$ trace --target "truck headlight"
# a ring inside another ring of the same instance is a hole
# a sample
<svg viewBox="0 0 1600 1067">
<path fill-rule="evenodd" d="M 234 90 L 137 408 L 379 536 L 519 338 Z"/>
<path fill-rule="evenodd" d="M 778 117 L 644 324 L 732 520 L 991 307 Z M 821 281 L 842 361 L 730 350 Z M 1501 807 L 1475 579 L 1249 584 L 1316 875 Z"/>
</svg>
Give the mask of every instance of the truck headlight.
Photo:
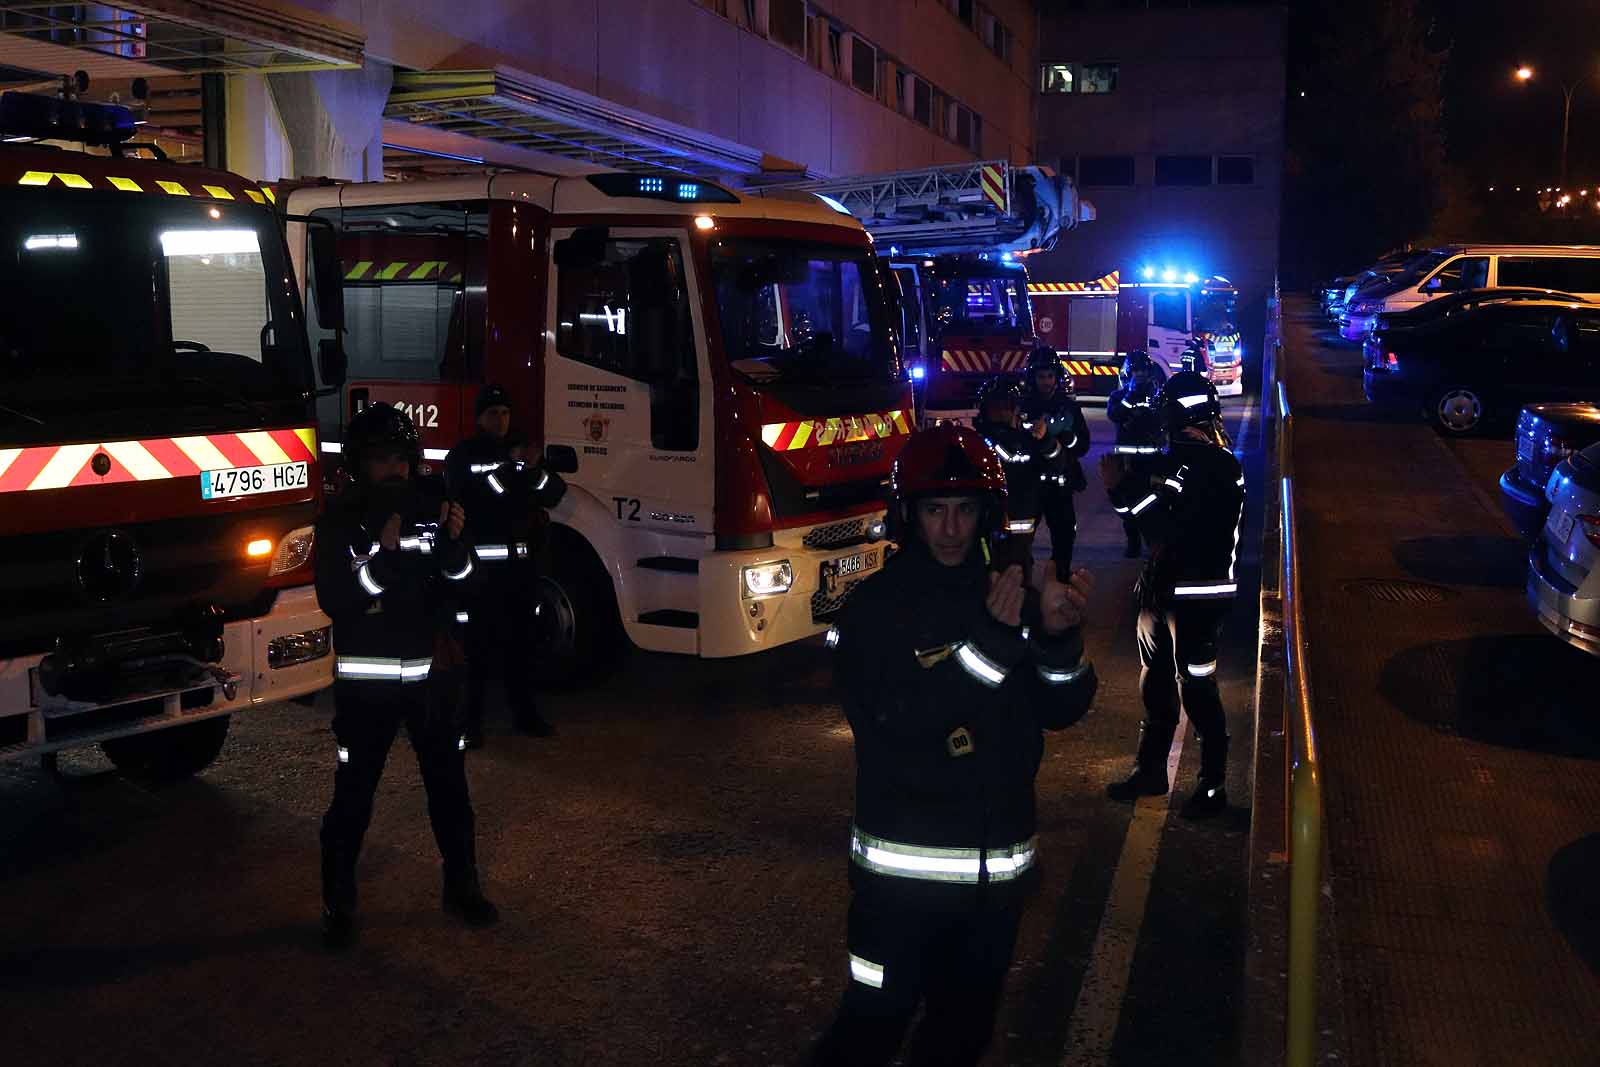
<svg viewBox="0 0 1600 1067">
<path fill-rule="evenodd" d="M 268 572 L 269 578 L 292 571 L 305 565 L 310 558 L 314 544 L 314 526 L 304 526 L 291 531 L 282 538 L 273 555 Z"/>
<path fill-rule="evenodd" d="M 782 560 L 771 563 L 742 567 L 743 598 L 764 597 L 786 593 L 791 587 L 793 582 L 793 571 L 789 560 Z"/>
<path fill-rule="evenodd" d="M 272 639 L 268 646 L 268 661 L 270 669 L 280 669 L 328 656 L 331 647 L 330 628 L 325 627 L 314 630 L 283 635 Z"/>
</svg>

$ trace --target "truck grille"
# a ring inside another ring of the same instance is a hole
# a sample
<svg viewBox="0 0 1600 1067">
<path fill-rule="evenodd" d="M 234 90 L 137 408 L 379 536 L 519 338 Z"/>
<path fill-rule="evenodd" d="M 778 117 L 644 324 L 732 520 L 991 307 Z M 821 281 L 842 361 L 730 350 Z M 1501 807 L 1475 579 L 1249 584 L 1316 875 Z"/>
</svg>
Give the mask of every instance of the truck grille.
<svg viewBox="0 0 1600 1067">
<path fill-rule="evenodd" d="M 842 547 L 862 543 L 866 540 L 867 519 L 863 518 L 857 518 L 815 527 L 804 535 L 803 545 L 811 549 Z"/>
<path fill-rule="evenodd" d="M 830 596 L 826 590 L 820 589 L 811 597 L 811 612 L 814 623 L 830 622 L 844 605 L 854 588 L 866 579 L 860 578 L 842 585 Z"/>
</svg>

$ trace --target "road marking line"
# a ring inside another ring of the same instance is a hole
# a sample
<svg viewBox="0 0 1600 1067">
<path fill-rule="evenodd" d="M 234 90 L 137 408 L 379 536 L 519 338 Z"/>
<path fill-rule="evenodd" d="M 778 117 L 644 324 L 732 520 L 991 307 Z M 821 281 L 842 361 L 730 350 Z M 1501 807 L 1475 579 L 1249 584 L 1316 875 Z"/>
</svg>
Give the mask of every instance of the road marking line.
<svg viewBox="0 0 1600 1067">
<path fill-rule="evenodd" d="M 1061 1061 L 1062 1067 L 1103 1067 L 1109 1060 L 1145 913 L 1152 877 L 1167 816 L 1177 792 L 1175 788 L 1165 797 L 1141 797 L 1136 803 L 1101 920 L 1070 1019 L 1068 1044 Z M 1167 760 L 1168 782 L 1174 784 L 1189 721 L 1185 714 L 1180 719 Z"/>
</svg>

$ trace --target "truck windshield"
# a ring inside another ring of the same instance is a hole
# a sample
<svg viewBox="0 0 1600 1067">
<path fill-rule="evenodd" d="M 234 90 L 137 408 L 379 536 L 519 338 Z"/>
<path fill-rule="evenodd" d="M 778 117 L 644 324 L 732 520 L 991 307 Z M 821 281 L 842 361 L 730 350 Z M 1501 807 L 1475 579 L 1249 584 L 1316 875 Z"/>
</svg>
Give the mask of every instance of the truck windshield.
<svg viewBox="0 0 1600 1067">
<path fill-rule="evenodd" d="M 958 276 L 939 279 L 937 283 L 935 317 L 944 333 L 972 335 L 1007 335 L 1032 336 L 1032 324 L 1024 276 L 1019 271 L 995 276 Z"/>
<path fill-rule="evenodd" d="M 711 254 L 712 279 L 717 298 L 723 342 L 731 367 L 751 382 L 822 385 L 894 380 L 897 370 L 889 327 L 890 303 L 868 249 L 775 240 L 729 239 L 714 244 Z"/>
<path fill-rule="evenodd" d="M 1196 312 L 1196 326 L 1198 330 L 1214 334 L 1226 334 L 1235 332 L 1237 327 L 1235 313 L 1236 293 L 1217 293 L 1202 293 L 1197 303 Z"/>
<path fill-rule="evenodd" d="M 0 193 L 0 445 L 180 435 L 240 429 L 307 418 L 313 381 L 306 343 L 276 221 L 257 208 L 135 195 L 9 187 Z"/>
</svg>

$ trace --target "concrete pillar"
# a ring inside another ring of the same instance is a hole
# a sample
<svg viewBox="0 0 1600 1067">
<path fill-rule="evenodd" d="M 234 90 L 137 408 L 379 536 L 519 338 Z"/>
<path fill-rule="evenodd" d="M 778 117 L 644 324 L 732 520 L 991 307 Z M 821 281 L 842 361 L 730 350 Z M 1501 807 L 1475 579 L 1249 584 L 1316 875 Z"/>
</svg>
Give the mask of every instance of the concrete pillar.
<svg viewBox="0 0 1600 1067">
<path fill-rule="evenodd" d="M 392 66 L 370 58 L 362 70 L 297 73 L 271 76 L 266 80 L 282 121 L 297 177 L 324 176 L 343 180 L 372 181 L 382 180 L 382 116 L 393 78 Z"/>
<path fill-rule="evenodd" d="M 228 169 L 256 181 L 269 182 L 296 176 L 295 158 L 277 106 L 263 76 L 230 76 L 225 90 L 226 132 L 226 158 Z"/>
</svg>

